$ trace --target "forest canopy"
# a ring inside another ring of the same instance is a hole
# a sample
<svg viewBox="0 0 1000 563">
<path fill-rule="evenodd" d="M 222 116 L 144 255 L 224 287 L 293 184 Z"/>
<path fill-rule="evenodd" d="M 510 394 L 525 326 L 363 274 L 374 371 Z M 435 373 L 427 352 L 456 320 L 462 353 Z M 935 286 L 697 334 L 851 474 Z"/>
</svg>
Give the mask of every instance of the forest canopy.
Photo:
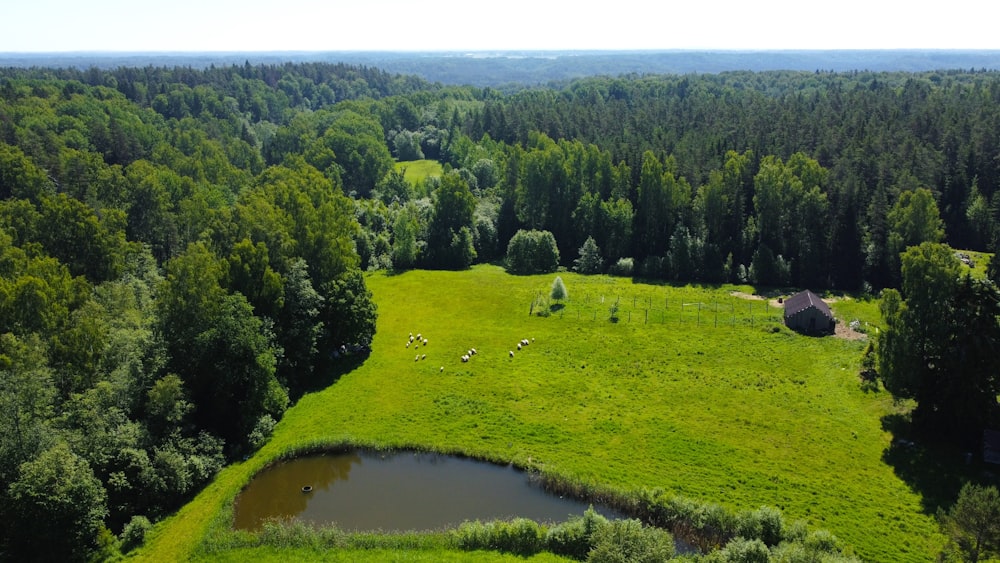
<svg viewBox="0 0 1000 563">
<path fill-rule="evenodd" d="M 134 517 L 157 519 L 181 505 L 225 463 L 258 448 L 290 403 L 365 358 L 377 316 L 362 271 L 418 268 L 464 269 L 477 262 L 505 263 L 517 272 L 578 266 L 593 274 L 624 264 L 642 278 L 687 282 L 732 283 L 871 291 L 905 287 L 906 248 L 935 243 L 990 252 L 998 246 L 1000 202 L 1000 74 L 992 72 L 874 73 L 737 72 L 714 75 L 593 77 L 551 87 L 496 89 L 447 86 L 364 67 L 306 63 L 203 68 L 0 69 L 0 404 L 9 415 L 0 422 L 0 554 L 85 559 L 107 532 L 119 534 Z M 393 165 L 422 158 L 441 162 L 444 173 L 410 182 Z M 66 541 L 47 541 L 52 530 L 20 524 L 55 517 Z M 544 233 L 544 244 L 522 246 L 530 233 Z M 544 252 L 543 266 L 527 261 Z"/>
</svg>

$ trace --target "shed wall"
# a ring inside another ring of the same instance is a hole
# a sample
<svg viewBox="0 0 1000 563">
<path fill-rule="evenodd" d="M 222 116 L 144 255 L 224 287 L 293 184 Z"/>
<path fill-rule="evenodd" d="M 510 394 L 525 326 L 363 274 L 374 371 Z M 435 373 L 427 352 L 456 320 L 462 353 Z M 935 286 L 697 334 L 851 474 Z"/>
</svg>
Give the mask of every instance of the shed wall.
<svg viewBox="0 0 1000 563">
<path fill-rule="evenodd" d="M 833 321 L 815 307 L 809 307 L 793 315 L 786 317 L 786 325 L 794 330 L 805 332 L 829 332 L 833 327 Z"/>
</svg>

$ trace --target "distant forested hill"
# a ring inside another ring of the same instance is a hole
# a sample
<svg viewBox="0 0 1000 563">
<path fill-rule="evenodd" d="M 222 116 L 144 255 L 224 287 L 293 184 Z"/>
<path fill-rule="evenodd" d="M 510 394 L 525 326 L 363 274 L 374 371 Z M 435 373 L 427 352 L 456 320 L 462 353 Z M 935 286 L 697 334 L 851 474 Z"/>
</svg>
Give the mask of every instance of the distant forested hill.
<svg viewBox="0 0 1000 563">
<path fill-rule="evenodd" d="M 392 73 L 413 74 L 431 82 L 460 85 L 486 86 L 535 85 L 595 75 L 716 73 L 728 71 L 765 71 L 778 70 L 823 71 L 897 71 L 914 72 L 949 69 L 1000 70 L 1000 51 L 944 50 L 839 50 L 835 51 L 537 51 L 467 52 L 306 52 L 244 53 L 44 53 L 33 54 L 0 53 L 0 66 L 102 68 L 160 66 L 180 66 L 200 68 L 238 64 L 282 64 L 288 62 L 344 63 L 359 66 L 373 66 Z"/>
</svg>

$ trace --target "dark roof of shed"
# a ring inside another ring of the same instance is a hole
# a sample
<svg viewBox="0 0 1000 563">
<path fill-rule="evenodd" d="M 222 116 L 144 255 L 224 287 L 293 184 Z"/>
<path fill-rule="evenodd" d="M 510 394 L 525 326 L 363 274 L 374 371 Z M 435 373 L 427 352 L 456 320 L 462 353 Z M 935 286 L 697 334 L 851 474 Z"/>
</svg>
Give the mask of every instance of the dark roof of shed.
<svg viewBox="0 0 1000 563">
<path fill-rule="evenodd" d="M 1000 431 L 986 429 L 983 434 L 983 460 L 988 463 L 996 464 L 1000 464 Z"/>
<path fill-rule="evenodd" d="M 811 307 L 815 307 L 823 314 L 827 317 L 832 319 L 833 315 L 828 305 L 824 302 L 815 294 L 809 290 L 805 290 L 790 297 L 785 301 L 784 305 L 785 317 L 789 317 Z"/>
</svg>

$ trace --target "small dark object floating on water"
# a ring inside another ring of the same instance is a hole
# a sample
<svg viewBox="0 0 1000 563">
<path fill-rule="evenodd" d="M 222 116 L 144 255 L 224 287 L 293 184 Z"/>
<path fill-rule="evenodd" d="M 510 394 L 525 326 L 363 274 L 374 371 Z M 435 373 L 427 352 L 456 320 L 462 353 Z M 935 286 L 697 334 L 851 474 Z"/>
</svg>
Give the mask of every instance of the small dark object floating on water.
<svg viewBox="0 0 1000 563">
<path fill-rule="evenodd" d="M 313 487 L 310 485 L 306 485 L 301 488 L 302 493 L 310 493 L 313 491 Z"/>
</svg>

